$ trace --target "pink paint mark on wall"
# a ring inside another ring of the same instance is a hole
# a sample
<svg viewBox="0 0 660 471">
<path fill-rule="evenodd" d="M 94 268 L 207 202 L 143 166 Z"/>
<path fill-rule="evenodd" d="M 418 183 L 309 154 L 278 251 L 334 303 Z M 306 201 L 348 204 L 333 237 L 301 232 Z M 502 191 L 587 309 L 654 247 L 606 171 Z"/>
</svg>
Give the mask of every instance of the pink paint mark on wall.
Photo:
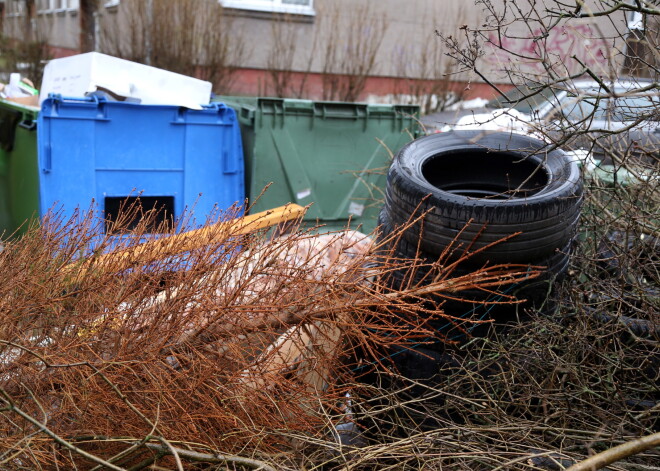
<svg viewBox="0 0 660 471">
<path fill-rule="evenodd" d="M 581 24 L 568 26 L 557 27 L 544 36 L 542 30 L 538 29 L 532 32 L 531 37 L 501 37 L 495 32 L 489 33 L 489 50 L 484 57 L 485 61 L 492 66 L 503 70 L 519 66 L 525 67 L 527 71 L 540 73 L 544 72 L 544 63 L 560 73 L 575 73 L 581 70 L 582 66 L 575 58 L 594 71 L 602 71 L 607 68 L 609 55 L 607 42 L 595 32 L 593 27 L 588 24 Z"/>
</svg>

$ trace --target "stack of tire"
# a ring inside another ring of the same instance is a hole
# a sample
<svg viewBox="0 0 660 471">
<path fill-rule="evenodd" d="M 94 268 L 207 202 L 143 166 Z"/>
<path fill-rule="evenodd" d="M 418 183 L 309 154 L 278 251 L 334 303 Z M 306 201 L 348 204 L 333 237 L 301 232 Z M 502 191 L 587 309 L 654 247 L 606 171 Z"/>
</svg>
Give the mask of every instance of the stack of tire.
<svg viewBox="0 0 660 471">
<path fill-rule="evenodd" d="M 439 260 L 435 268 L 422 268 L 413 273 L 403 269 L 396 271 L 389 281 L 394 288 L 403 284 L 422 282 L 434 274 L 428 271 L 441 269 L 459 261 L 449 276 L 461 276 L 490 265 L 503 264 L 519 264 L 545 267 L 540 277 L 511 286 L 502 286 L 499 291 L 527 302 L 524 306 L 548 309 L 545 303 L 553 282 L 567 271 L 571 247 L 575 236 L 583 195 L 583 188 L 578 165 L 566 153 L 532 137 L 511 133 L 475 131 L 455 131 L 430 135 L 411 142 L 398 152 L 389 171 L 385 204 L 380 215 L 381 237 L 385 239 L 393 231 L 420 218 L 393 240 L 390 248 L 394 256 L 404 258 L 419 258 L 430 264 Z M 490 291 L 476 289 L 461 293 L 461 300 L 446 300 L 442 310 L 453 316 L 472 319 L 486 317 L 505 321 L 521 312 L 519 305 L 489 303 L 504 300 Z"/>
</svg>

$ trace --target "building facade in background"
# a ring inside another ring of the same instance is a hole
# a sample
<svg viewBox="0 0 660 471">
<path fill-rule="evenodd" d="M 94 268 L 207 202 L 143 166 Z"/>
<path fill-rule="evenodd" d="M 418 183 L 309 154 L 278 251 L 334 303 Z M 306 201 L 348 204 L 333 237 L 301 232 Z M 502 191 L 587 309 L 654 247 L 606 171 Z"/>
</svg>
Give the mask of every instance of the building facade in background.
<svg viewBox="0 0 660 471">
<path fill-rule="evenodd" d="M 448 51 L 441 37 L 451 37 L 459 46 L 468 48 L 465 26 L 476 27 L 491 21 L 483 7 L 463 0 L 227 0 L 6 0 L 2 3 L 3 35 L 22 40 L 45 41 L 53 58 L 95 50 L 211 80 L 218 94 L 269 95 L 352 101 L 366 100 L 422 103 L 428 110 L 440 106 L 451 96 L 493 96 L 492 88 L 484 83 L 484 76 L 496 84 L 510 83 L 512 78 L 503 72 L 512 66 L 523 66 L 528 71 L 544 74 L 540 62 L 520 60 L 537 53 L 538 42 L 531 38 L 543 31 L 524 31 L 519 24 L 503 38 L 496 30 L 482 32 L 492 44 L 483 49 L 475 63 L 482 76 L 470 71 L 471 64 L 458 64 L 446 55 Z M 622 14 L 621 25 L 596 17 L 574 22 L 570 27 L 553 31 L 543 42 L 544 54 L 566 62 L 568 69 L 578 67 L 575 57 L 588 66 L 605 71 L 618 61 L 614 52 L 626 47 L 618 29 L 627 22 Z M 503 0 L 495 0 L 495 6 L 503 5 Z"/>
</svg>

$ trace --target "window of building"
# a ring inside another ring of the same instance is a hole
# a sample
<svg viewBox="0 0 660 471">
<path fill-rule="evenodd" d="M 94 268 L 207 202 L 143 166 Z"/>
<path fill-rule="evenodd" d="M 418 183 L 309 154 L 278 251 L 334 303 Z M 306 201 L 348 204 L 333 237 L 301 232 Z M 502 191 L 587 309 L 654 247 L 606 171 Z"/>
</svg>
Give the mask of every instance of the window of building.
<svg viewBox="0 0 660 471">
<path fill-rule="evenodd" d="M 307 15 L 314 15 L 313 0 L 219 0 L 224 7 L 230 8 L 265 12 L 284 13 Z"/>
<path fill-rule="evenodd" d="M 43 14 L 50 13 L 56 10 L 56 5 L 59 4 L 59 0 L 37 0 L 36 5 L 36 9 L 38 14 Z"/>
<path fill-rule="evenodd" d="M 644 17 L 642 13 L 637 11 L 632 11 L 628 13 L 627 23 L 629 31 L 644 31 L 645 27 L 644 26 Z"/>
<path fill-rule="evenodd" d="M 79 7 L 79 0 L 37 0 L 36 5 L 38 14 L 45 14 L 55 12 L 60 12 L 77 10 Z"/>
</svg>

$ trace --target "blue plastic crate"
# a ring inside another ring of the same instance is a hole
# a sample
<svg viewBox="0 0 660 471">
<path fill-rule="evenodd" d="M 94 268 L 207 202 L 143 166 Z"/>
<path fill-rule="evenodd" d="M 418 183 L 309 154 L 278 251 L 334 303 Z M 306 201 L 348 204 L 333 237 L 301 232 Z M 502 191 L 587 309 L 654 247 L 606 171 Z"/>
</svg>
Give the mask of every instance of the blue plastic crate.
<svg viewBox="0 0 660 471">
<path fill-rule="evenodd" d="M 225 209 L 245 199 L 243 155 L 240 132 L 235 112 L 221 103 L 215 103 L 200 110 L 192 110 L 176 106 L 160 106 L 108 101 L 102 98 L 67 98 L 52 96 L 43 102 L 38 118 L 39 199 L 41 216 L 51 209 L 60 210 L 65 219 L 72 215 L 76 208 L 87 209 L 94 201 L 101 217 L 128 197 L 139 196 L 147 205 L 157 200 L 177 219 L 194 209 L 194 224 L 201 224 L 217 209 Z"/>
</svg>

